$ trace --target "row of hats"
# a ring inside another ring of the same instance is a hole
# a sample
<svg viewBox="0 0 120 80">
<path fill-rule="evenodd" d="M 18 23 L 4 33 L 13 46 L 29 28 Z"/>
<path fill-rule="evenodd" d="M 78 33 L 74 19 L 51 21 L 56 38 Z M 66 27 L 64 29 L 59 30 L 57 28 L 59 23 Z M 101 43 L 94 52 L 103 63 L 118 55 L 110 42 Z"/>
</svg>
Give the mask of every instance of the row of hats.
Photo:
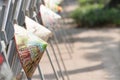
<svg viewBox="0 0 120 80">
<path fill-rule="evenodd" d="M 44 26 L 41 25 L 30 18 L 26 16 L 25 16 L 25 26 L 21 26 L 17 24 L 14 24 L 14 30 L 15 30 L 14 39 L 16 44 L 17 52 L 18 52 L 19 58 L 22 65 L 22 66 L 26 74 L 26 75 L 28 78 L 31 78 L 38 64 L 39 64 L 39 62 L 45 50 L 46 50 L 46 47 L 47 47 L 47 42 L 49 38 L 52 37 L 52 31 L 49 30 L 49 29 L 46 28 L 46 27 L 54 27 L 53 23 L 55 23 L 57 19 L 60 19 L 61 17 L 57 14 L 52 11 L 51 10 L 43 5 L 40 6 L 41 18 L 42 18 L 42 22 L 43 22 Z M 10 67 L 7 69 L 7 71 L 0 71 L 1 73 L 0 75 L 2 74 L 3 77 L 0 77 L 0 78 L 3 78 L 4 77 L 4 78 L 7 78 L 5 80 L 12 80 L 12 73 L 11 73 Z M 0 59 L 1 61 L 0 61 L 0 64 L 1 66 L 5 66 L 3 65 L 3 61 L 4 59 L 2 57 L 0 57 Z M 9 75 L 9 78 L 7 79 L 8 76 L 5 75 Z M 5 61 L 7 61 L 7 57 Z M 11 73 L 11 76 L 9 75 Z M 2 70 L 2 68 L 0 70 Z M 7 71 L 9 71 L 9 73 Z M 7 72 L 8 74 L 6 74 Z M 45 27 L 45 26 L 47 26 Z M 2 56 L 0 55 L 0 56 Z M 3 54 L 4 54 L 4 53 Z M 7 65 L 7 64 L 6 64 Z M 8 69 L 9 69 L 9 70 Z M 2 73 L 3 72 L 3 73 Z M 5 72 L 6 72 L 6 73 Z M 10 77 L 11 77 L 11 78 Z"/>
<path fill-rule="evenodd" d="M 51 25 L 55 23 L 57 19 L 61 18 L 60 16 L 52 11 L 48 8 L 43 5 L 41 5 L 40 8 L 41 16 L 43 23 L 46 26 L 43 26 L 26 16 L 25 19 L 25 25 L 27 26 L 23 26 L 26 28 L 24 28 L 16 24 L 14 25 L 15 33 L 15 39 L 18 50 L 19 57 L 23 68 L 28 78 L 31 78 L 43 54 L 46 49 L 47 45 L 47 42 L 50 37 L 52 37 L 52 31 L 49 30 L 49 27 L 53 27 L 55 25 Z M 48 29 L 46 28 L 47 26 L 48 28 Z"/>
</svg>

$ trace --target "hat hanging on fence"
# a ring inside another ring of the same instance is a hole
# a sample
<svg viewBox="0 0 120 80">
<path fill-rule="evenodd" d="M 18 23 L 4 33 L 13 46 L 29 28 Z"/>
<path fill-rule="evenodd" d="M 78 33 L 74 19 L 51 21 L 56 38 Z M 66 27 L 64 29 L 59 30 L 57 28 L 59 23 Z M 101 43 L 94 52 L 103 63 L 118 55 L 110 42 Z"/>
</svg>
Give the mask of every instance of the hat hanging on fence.
<svg viewBox="0 0 120 80">
<path fill-rule="evenodd" d="M 44 25 L 44 26 L 49 27 L 54 27 L 54 26 L 58 19 L 61 19 L 61 16 L 51 10 L 43 5 L 41 5 L 40 8 L 40 10 L 42 21 Z"/>
<path fill-rule="evenodd" d="M 43 26 L 33 20 L 26 16 L 25 19 L 25 21 L 26 27 L 28 31 L 33 33 L 40 38 L 46 41 L 51 37 L 52 37 L 52 32 Z"/>
<path fill-rule="evenodd" d="M 41 39 L 36 36 L 32 33 L 28 31 L 24 28 L 16 24 L 14 25 L 15 33 L 15 39 L 18 53 L 20 60 L 20 61 L 25 72 L 27 77 L 30 78 L 31 78 L 33 74 L 36 69 L 37 65 L 38 67 L 39 61 L 40 61 L 43 54 L 46 49 L 47 45 L 47 43 Z"/>
<path fill-rule="evenodd" d="M 58 12 L 57 6 L 58 7 L 59 6 L 60 8 L 59 3 L 60 5 L 63 0 L 44 0 L 45 4 L 45 6 L 56 12 Z"/>
</svg>

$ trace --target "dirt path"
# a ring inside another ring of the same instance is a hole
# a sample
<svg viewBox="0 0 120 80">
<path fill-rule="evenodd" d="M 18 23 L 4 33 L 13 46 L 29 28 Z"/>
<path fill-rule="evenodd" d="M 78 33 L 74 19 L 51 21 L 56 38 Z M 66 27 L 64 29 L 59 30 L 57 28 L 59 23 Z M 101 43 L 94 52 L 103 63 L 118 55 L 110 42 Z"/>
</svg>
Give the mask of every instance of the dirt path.
<svg viewBox="0 0 120 80">
<path fill-rule="evenodd" d="M 74 36 L 75 45 L 74 48 L 75 54 L 73 56 L 75 57 L 72 59 L 75 59 L 73 63 L 74 63 L 73 71 L 69 71 L 72 73 L 77 75 L 71 75 L 71 80 L 75 80 L 73 79 L 80 80 L 114 80 L 120 80 L 120 46 L 120 29 L 118 28 L 111 28 L 107 29 L 90 29 L 92 30 L 84 29 L 73 29 L 69 31 L 72 32 Z M 64 0 L 66 6 L 64 6 L 65 9 L 68 15 L 68 13 L 70 14 L 77 6 L 75 5 L 78 5 L 76 1 L 78 0 Z"/>
<path fill-rule="evenodd" d="M 120 80 L 120 60 L 119 62 L 120 56 L 120 40 L 119 33 L 120 35 L 120 30 L 119 28 L 101 29 L 82 29 L 70 28 L 68 31 L 72 33 L 73 36 L 74 45 L 72 47 L 74 51 L 72 54 L 72 58 L 69 56 L 64 45 L 66 43 L 59 43 L 59 44 L 65 64 L 67 68 L 70 79 L 71 80 Z M 41 67 L 43 72 L 45 75 L 46 80 L 55 80 L 55 77 L 52 70 L 46 55 L 45 53 L 40 64 Z M 54 65 L 56 66 L 56 70 L 58 70 L 55 59 L 50 50 L 51 56 L 53 60 Z M 35 76 L 33 77 L 35 78 L 39 78 L 39 75 Z M 62 80 L 60 75 L 60 80 Z M 69 43 L 73 43 L 73 42 L 69 42 Z M 39 80 L 37 79 L 36 79 L 34 80 Z M 67 36 L 70 34 L 66 35 Z M 67 80 L 66 78 L 65 80 Z"/>
<path fill-rule="evenodd" d="M 69 65 L 71 63 L 73 63 L 73 65 L 68 68 L 71 70 L 67 71 L 70 73 L 71 80 L 105 80 L 120 80 L 119 76 L 120 74 L 120 61 L 119 63 L 120 55 L 120 39 L 119 35 L 120 33 L 120 29 L 116 29 L 110 28 L 112 29 L 102 29 L 96 30 L 80 29 L 76 29 L 72 30 L 73 32 L 75 44 L 74 42 L 74 49 L 73 58 L 70 63 L 69 60 L 66 64 Z M 69 62 L 69 64 L 67 64 L 68 62 Z"/>
</svg>

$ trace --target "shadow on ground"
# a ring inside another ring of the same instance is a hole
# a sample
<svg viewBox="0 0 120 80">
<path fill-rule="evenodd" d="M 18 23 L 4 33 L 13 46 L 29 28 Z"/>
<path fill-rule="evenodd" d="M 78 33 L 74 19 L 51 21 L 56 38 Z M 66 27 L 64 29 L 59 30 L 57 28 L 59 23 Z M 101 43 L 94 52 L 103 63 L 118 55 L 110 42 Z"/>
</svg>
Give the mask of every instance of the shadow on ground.
<svg viewBox="0 0 120 80">
<path fill-rule="evenodd" d="M 78 69 L 67 71 L 69 76 L 75 74 L 77 74 L 89 72 L 99 70 L 104 68 L 103 64 L 98 64 L 98 65 L 86 67 L 84 68 Z M 45 74 L 44 77 L 45 75 L 45 79 L 51 80 L 56 79 L 54 74 Z M 39 75 L 37 75 L 33 76 L 34 80 L 35 78 L 38 79 L 41 77 Z M 61 77 L 60 72 L 58 72 L 59 77 Z M 65 72 L 61 72 L 65 74 L 64 76 L 66 76 Z"/>
</svg>

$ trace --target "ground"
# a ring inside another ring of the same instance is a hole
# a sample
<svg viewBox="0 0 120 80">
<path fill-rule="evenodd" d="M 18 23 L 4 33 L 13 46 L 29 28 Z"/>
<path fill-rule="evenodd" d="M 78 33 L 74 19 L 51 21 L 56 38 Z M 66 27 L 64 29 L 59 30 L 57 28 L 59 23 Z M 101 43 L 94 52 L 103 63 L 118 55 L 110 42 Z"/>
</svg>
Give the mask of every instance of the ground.
<svg viewBox="0 0 120 80">
<path fill-rule="evenodd" d="M 68 24 L 64 24 L 65 28 L 64 29 L 67 33 L 66 35 L 62 36 L 65 40 L 67 36 L 68 41 L 66 42 L 61 42 L 61 39 L 58 35 L 57 38 L 60 39 L 59 43 L 59 47 L 61 51 L 64 62 L 67 69 L 68 74 L 70 78 L 70 80 L 120 80 L 120 60 L 119 62 L 120 56 L 120 38 L 119 36 L 120 32 L 120 28 L 107 28 L 91 29 L 75 28 L 75 25 L 70 21 L 72 20 L 67 18 L 65 21 Z M 41 69 L 45 77 L 45 80 L 56 80 L 54 74 L 47 56 L 46 53 L 43 56 L 41 61 L 39 65 L 41 66 Z M 71 2 L 75 0 L 67 0 L 67 6 L 64 6 L 66 10 L 66 13 L 68 13 L 76 7 L 76 2 Z M 48 49 L 53 62 L 54 66 L 57 71 L 59 75 L 59 79 L 62 80 L 60 74 L 56 61 L 51 50 L 50 46 L 48 46 Z M 58 55 L 58 51 L 56 47 L 55 48 L 55 50 L 59 60 L 61 67 L 62 65 L 62 70 L 64 74 L 65 78 L 65 80 L 67 80 L 65 72 L 62 64 L 60 59 Z M 39 80 L 40 77 L 38 72 L 37 69 L 33 77 L 33 80 Z M 65 46 L 65 45 L 66 43 L 69 48 L 69 50 L 68 52 Z M 72 51 L 70 47 L 71 46 L 73 50 L 73 52 L 70 51 Z M 54 43 L 53 46 L 55 46 L 56 45 Z M 72 57 L 70 56 L 71 54 L 72 56 Z M 75 4 L 72 4 L 73 3 Z M 71 5 L 73 6 L 70 6 Z"/>
</svg>

